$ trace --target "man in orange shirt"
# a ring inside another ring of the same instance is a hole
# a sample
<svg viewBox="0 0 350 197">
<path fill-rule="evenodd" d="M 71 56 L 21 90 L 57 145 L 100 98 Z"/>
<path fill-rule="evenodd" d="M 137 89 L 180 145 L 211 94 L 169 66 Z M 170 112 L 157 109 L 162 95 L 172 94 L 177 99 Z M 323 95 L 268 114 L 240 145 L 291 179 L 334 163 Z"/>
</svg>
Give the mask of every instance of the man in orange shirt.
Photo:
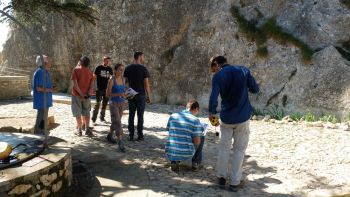
<svg viewBox="0 0 350 197">
<path fill-rule="evenodd" d="M 91 108 L 90 94 L 88 94 L 92 91 L 93 85 L 93 74 L 88 68 L 90 64 L 90 60 L 87 56 L 82 56 L 79 61 L 77 66 L 73 70 L 71 77 L 72 82 L 73 80 L 72 97 L 72 111 L 73 115 L 76 119 L 77 125 L 77 130 L 75 134 L 82 137 L 82 126 L 84 123 L 86 130 L 85 134 L 91 137 L 93 134 L 89 127 L 90 110 Z"/>
</svg>

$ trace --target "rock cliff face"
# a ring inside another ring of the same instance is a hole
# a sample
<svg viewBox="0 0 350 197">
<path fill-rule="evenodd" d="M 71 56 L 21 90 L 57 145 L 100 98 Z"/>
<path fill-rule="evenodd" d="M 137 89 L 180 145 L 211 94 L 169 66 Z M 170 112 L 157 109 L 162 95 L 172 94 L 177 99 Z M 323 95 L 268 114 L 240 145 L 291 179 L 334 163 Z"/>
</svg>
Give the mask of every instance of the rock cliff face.
<svg viewBox="0 0 350 197">
<path fill-rule="evenodd" d="M 68 88 L 70 71 L 75 65 L 80 54 L 84 53 L 91 57 L 95 66 L 105 54 L 112 56 L 114 63 L 121 62 L 127 64 L 131 62 L 133 51 L 138 50 L 146 53 L 146 64 L 150 71 L 154 101 L 172 104 L 183 104 L 189 97 L 197 98 L 203 105 L 207 105 L 210 92 L 211 76 L 209 72 L 208 59 L 215 55 L 225 55 L 232 64 L 245 65 L 251 69 L 261 88 L 261 93 L 250 97 L 255 108 L 267 108 L 276 104 L 290 111 L 298 111 L 303 112 L 309 110 L 319 113 L 336 113 L 341 116 L 350 111 L 350 64 L 349 60 L 350 26 L 350 9 L 337 0 L 315 0 L 311 1 L 297 0 L 275 0 L 269 1 L 239 0 L 198 0 L 188 1 L 182 0 L 170 1 L 162 0 L 158 1 L 150 0 L 137 1 L 133 0 L 100 0 L 91 2 L 100 11 L 100 20 L 96 27 L 79 21 L 66 21 L 54 15 L 47 16 L 47 26 L 33 28 L 40 39 L 40 43 L 45 52 L 54 59 L 54 77 L 59 83 L 61 88 Z M 256 46 L 242 32 L 230 9 L 234 4 L 248 20 L 255 19 L 258 25 L 274 16 L 278 24 L 285 30 L 309 45 L 315 52 L 310 63 L 303 63 L 299 48 L 270 39 L 266 42 L 269 53 L 265 59 L 256 56 Z M 12 35 L 6 44 L 4 53 L 10 65 L 22 66 L 33 65 L 34 53 L 27 38 L 17 29 L 13 29 Z"/>
</svg>

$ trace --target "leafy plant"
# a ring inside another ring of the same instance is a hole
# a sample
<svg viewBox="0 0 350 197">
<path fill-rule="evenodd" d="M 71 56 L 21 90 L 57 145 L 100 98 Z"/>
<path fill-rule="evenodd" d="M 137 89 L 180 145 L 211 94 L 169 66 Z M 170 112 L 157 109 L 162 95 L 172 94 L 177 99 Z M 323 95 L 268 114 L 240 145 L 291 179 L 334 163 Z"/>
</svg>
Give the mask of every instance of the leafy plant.
<svg viewBox="0 0 350 197">
<path fill-rule="evenodd" d="M 348 0 L 340 0 L 341 3 L 345 5 L 349 10 L 350 8 L 350 1 Z"/>
<path fill-rule="evenodd" d="M 248 20 L 241 14 L 238 7 L 232 5 L 231 10 L 232 16 L 236 19 L 239 26 L 241 32 L 246 36 L 249 41 L 254 41 L 257 47 L 257 55 L 261 57 L 268 57 L 268 51 L 266 46 L 267 38 L 272 38 L 284 45 L 288 43 L 293 45 L 297 47 L 301 50 L 302 58 L 305 62 L 309 62 L 312 58 L 314 51 L 312 48 L 302 41 L 294 36 L 290 33 L 286 32 L 282 27 L 278 25 L 275 18 L 270 18 L 260 27 L 257 26 L 258 22 L 254 19 Z M 261 18 L 263 17 L 262 13 L 258 9 L 258 17 Z"/>
<path fill-rule="evenodd" d="M 253 108 L 253 115 L 260 116 L 258 115 L 263 116 L 265 115 L 264 111 L 257 108 Z"/>
<path fill-rule="evenodd" d="M 43 18 L 49 13 L 56 13 L 68 19 L 72 19 L 74 17 L 79 18 L 89 22 L 95 25 L 98 19 L 96 15 L 98 14 L 96 10 L 92 7 L 88 5 L 85 1 L 79 0 L 81 1 L 68 1 L 46 0 L 11 0 L 5 7 L 2 11 L 6 13 L 16 17 L 20 21 L 24 23 L 29 23 L 43 22 Z"/>
<path fill-rule="evenodd" d="M 298 112 L 294 112 L 290 117 L 291 119 L 295 121 L 299 121 L 302 117 L 302 115 Z"/>
<path fill-rule="evenodd" d="M 303 117 L 304 120 L 308 122 L 315 122 L 317 119 L 315 115 L 309 111 L 305 113 Z"/>
<path fill-rule="evenodd" d="M 261 28 L 262 32 L 264 32 L 267 37 L 272 38 L 284 45 L 287 43 L 292 44 L 299 48 L 301 51 L 303 58 L 304 61 L 310 61 L 314 52 L 309 46 L 299 39 L 295 37 L 290 33 L 287 32 L 283 30 L 281 26 L 278 25 L 275 18 L 270 18 Z"/>
<path fill-rule="evenodd" d="M 285 115 L 285 113 L 284 109 L 279 107 L 279 105 L 275 104 L 274 103 L 274 107 L 273 105 L 270 109 L 267 110 L 267 115 L 268 113 L 271 117 L 272 118 L 277 120 L 281 120 Z"/>
</svg>

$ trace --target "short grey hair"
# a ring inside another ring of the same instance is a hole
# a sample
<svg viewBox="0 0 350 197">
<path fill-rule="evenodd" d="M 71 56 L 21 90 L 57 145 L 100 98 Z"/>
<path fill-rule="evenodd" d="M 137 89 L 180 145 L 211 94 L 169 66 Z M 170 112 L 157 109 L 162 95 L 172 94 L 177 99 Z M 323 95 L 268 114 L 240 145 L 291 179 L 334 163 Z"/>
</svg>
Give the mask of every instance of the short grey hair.
<svg viewBox="0 0 350 197">
<path fill-rule="evenodd" d="M 40 56 L 39 54 L 36 58 L 36 65 L 39 66 L 43 66 L 44 65 Z M 48 58 L 48 56 L 44 55 L 43 54 L 44 63 L 46 63 Z"/>
</svg>

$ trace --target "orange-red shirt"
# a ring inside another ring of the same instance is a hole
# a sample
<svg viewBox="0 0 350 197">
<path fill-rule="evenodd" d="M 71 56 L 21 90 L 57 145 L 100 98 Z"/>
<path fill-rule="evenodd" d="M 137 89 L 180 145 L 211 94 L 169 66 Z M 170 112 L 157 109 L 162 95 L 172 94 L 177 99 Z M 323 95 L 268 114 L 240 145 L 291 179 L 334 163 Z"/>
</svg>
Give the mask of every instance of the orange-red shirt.
<svg viewBox="0 0 350 197">
<path fill-rule="evenodd" d="M 71 80 L 76 80 L 80 89 L 84 96 L 85 95 L 89 93 L 90 86 L 93 79 L 93 75 L 91 71 L 87 68 L 82 66 L 77 66 L 72 70 Z M 79 96 L 79 94 L 73 87 L 72 90 L 72 95 L 75 96 Z"/>
</svg>

